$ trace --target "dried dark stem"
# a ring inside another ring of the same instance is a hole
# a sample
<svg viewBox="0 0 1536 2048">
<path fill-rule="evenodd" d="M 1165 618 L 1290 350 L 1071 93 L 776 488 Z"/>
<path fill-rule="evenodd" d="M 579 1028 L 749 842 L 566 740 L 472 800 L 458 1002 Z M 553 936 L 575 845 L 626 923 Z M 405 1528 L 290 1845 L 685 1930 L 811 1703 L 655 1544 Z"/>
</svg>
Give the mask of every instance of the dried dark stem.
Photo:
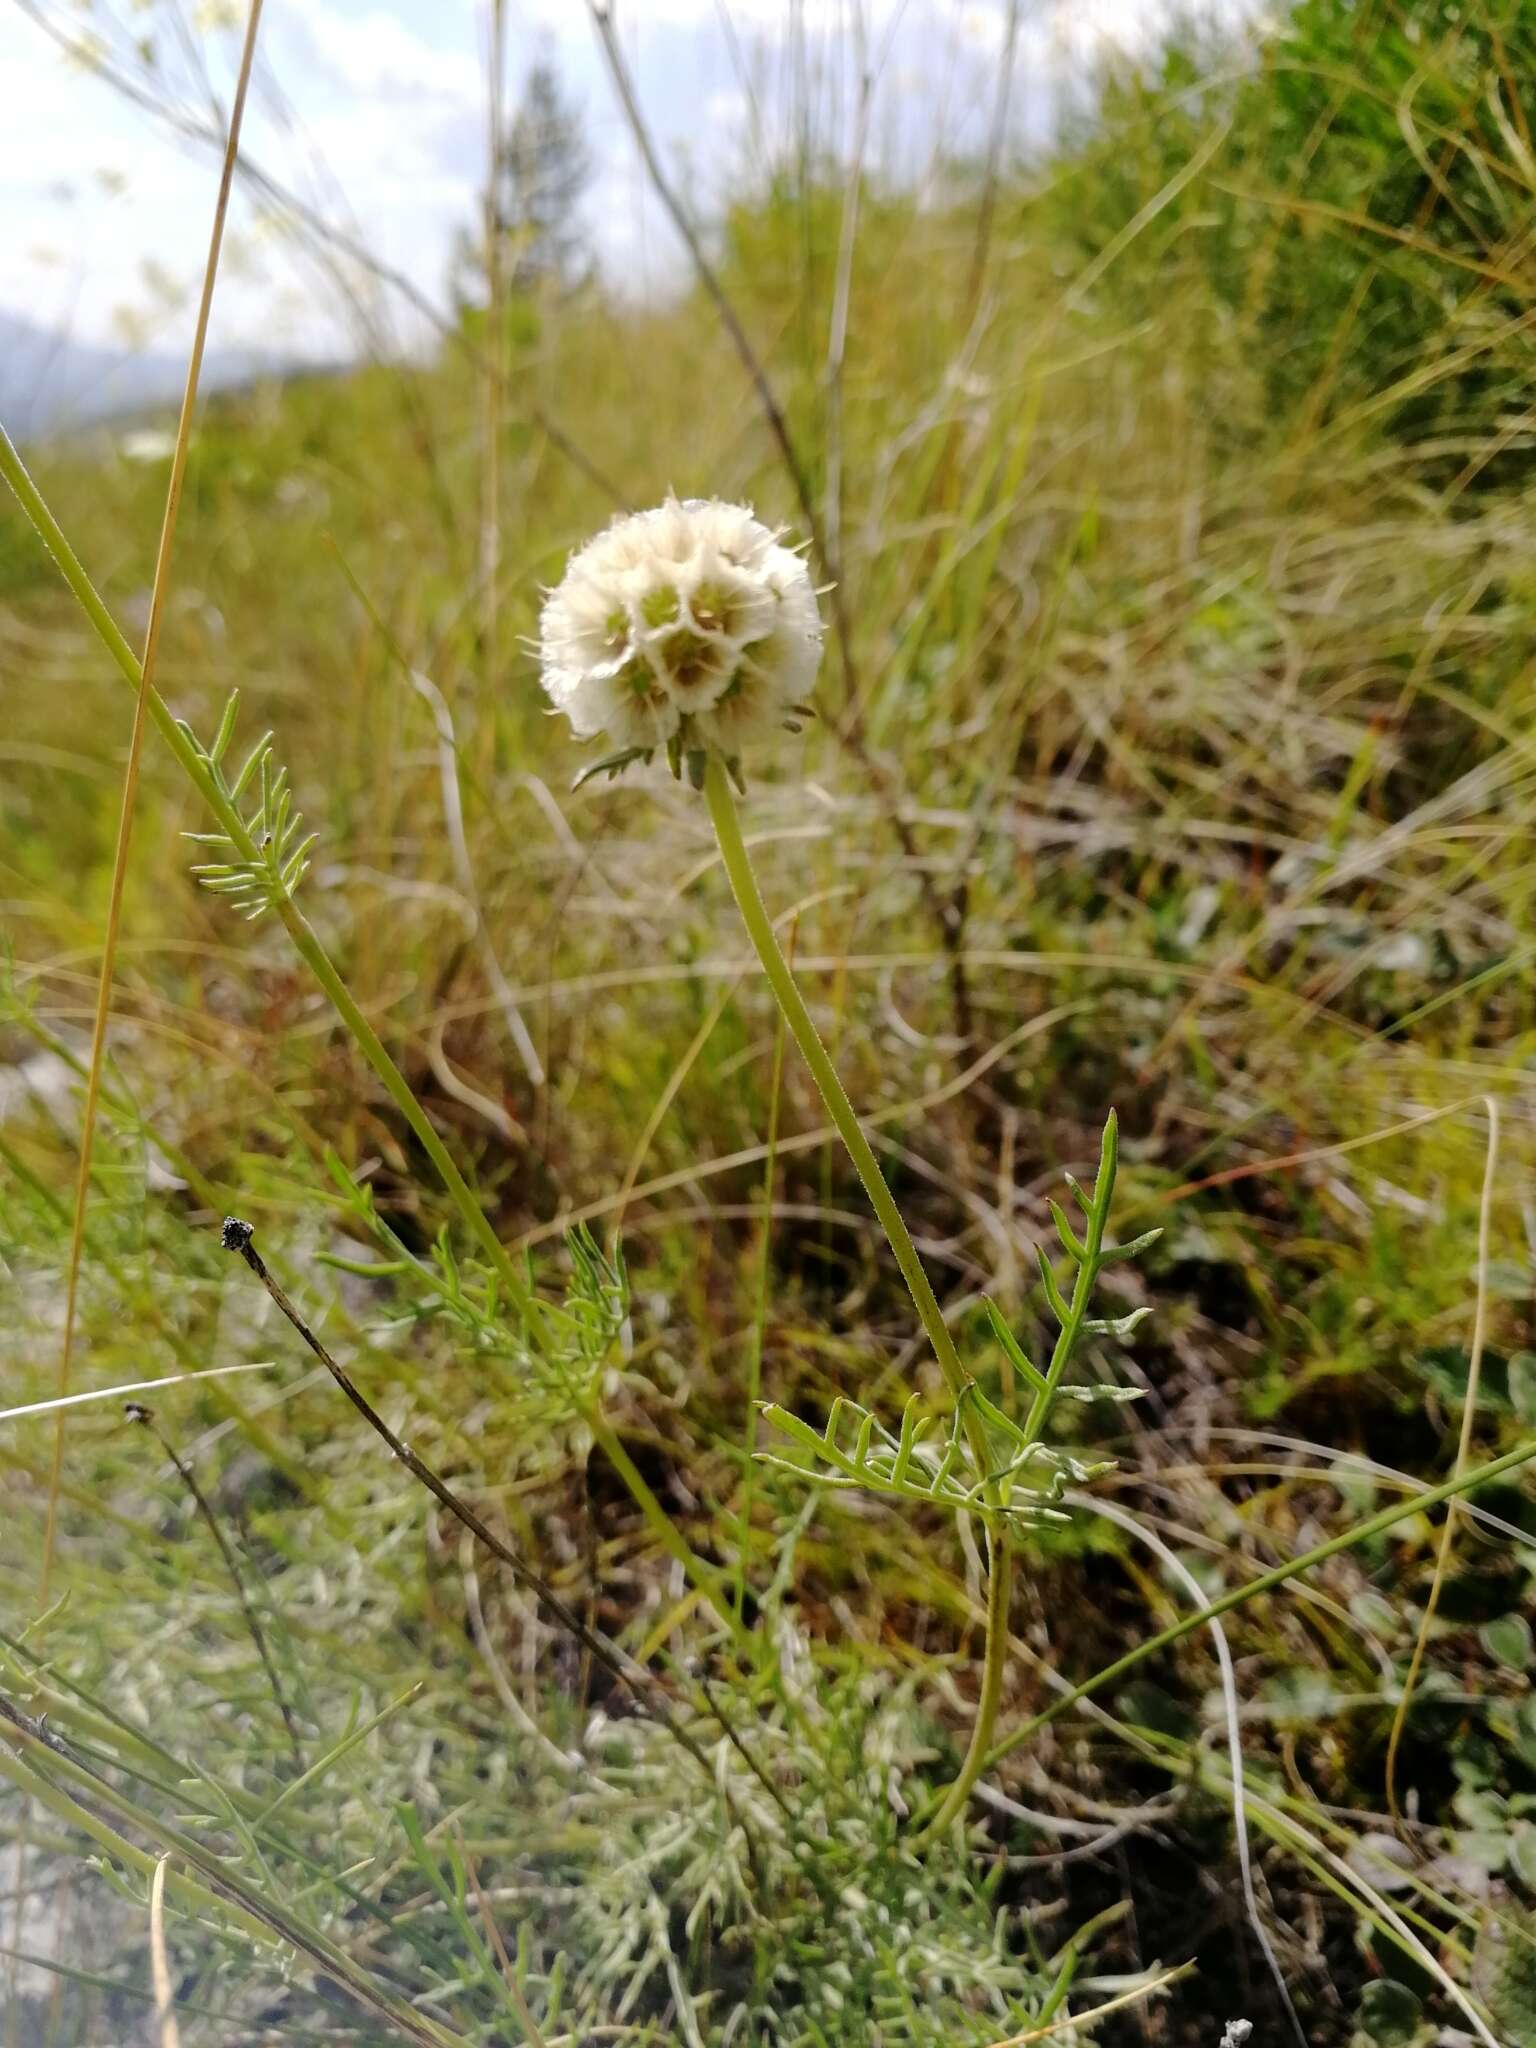
<svg viewBox="0 0 1536 2048">
<path fill-rule="evenodd" d="M 589 0 L 590 10 L 616 90 L 654 190 L 684 242 L 701 284 L 715 305 L 722 322 L 752 384 L 794 490 L 819 565 L 834 582 L 832 597 L 845 671 L 849 657 L 837 563 L 830 558 L 825 527 L 817 511 L 808 474 L 770 380 L 684 206 L 666 174 L 640 108 L 619 44 L 611 10 L 604 0 Z"/>
<path fill-rule="evenodd" d="M 707 1674 L 701 1673 L 699 1679 L 700 1688 L 710 1709 L 728 1740 L 743 1762 L 787 1819 L 793 1824 L 794 1815 L 783 1793 L 772 1781 L 762 1766 L 753 1756 L 721 1705 Z"/>
<path fill-rule="evenodd" d="M 247 1627 L 262 1663 L 286 1729 L 296 1769 L 302 1772 L 306 1767 L 294 1713 L 289 1702 L 258 1615 L 247 1592 L 235 1553 L 217 1516 L 195 1476 L 147 1405 L 136 1401 L 125 1403 L 126 1417 L 150 1431 L 173 1466 L 214 1539 L 232 1581 Z"/>
<path fill-rule="evenodd" d="M 713 1781 L 714 1771 L 705 1752 L 677 1718 L 653 1678 L 589 1624 L 392 1430 L 306 1323 L 254 1246 L 252 1225 L 232 1216 L 222 1226 L 221 1243 L 241 1257 L 356 1411 L 412 1475 L 530 1592 L 597 1663 L 628 1691 L 639 1707 L 659 1721 Z"/>
</svg>

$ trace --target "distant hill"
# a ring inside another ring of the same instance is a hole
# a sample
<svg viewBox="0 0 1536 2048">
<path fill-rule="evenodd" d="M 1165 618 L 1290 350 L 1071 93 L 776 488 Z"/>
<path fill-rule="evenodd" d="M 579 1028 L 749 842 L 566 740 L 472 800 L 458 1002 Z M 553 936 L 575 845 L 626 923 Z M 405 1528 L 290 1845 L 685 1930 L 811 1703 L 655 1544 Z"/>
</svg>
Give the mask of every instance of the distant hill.
<svg viewBox="0 0 1536 2048">
<path fill-rule="evenodd" d="M 88 343 L 39 327 L 10 311 L 0 309 L 0 419 L 13 439 L 21 442 L 177 403 L 185 377 L 185 361 L 173 355 Z M 230 388 L 264 375 L 285 374 L 294 366 L 284 360 L 251 350 L 211 351 L 205 360 L 202 383 L 205 389 Z"/>
</svg>

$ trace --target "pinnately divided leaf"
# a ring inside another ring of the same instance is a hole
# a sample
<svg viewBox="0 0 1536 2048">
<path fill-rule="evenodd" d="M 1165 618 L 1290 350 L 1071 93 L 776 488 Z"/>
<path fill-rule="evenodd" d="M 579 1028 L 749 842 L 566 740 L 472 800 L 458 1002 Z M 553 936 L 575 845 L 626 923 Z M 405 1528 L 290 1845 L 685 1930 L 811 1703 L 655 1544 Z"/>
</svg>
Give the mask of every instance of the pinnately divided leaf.
<svg viewBox="0 0 1536 2048">
<path fill-rule="evenodd" d="M 917 1392 L 907 1402 L 895 1435 L 867 1408 L 838 1396 L 821 1430 L 780 1405 L 764 1402 L 760 1412 L 786 1441 L 786 1454 L 766 1449 L 758 1457 L 824 1487 L 943 1506 L 996 1521 L 1059 1522 L 1067 1519 L 1056 1505 L 1068 1484 L 1079 1485 L 1113 1468 L 1109 1462 L 1088 1460 L 1045 1440 L 1046 1423 L 1058 1399 L 1081 1405 L 1135 1401 L 1143 1389 L 1112 1384 L 1070 1384 L 1065 1376 L 1085 1335 L 1127 1340 L 1150 1311 L 1141 1306 L 1115 1318 L 1088 1314 L 1099 1271 L 1110 1259 L 1132 1257 L 1157 1238 L 1155 1230 L 1116 1248 L 1104 1244 L 1118 1162 L 1118 1128 L 1112 1113 L 1105 1128 L 1098 1171 L 1091 1192 L 1066 1176 L 1085 1220 L 1080 1231 L 1055 1201 L 1049 1206 L 1064 1253 L 1075 1269 L 1070 1295 L 1064 1291 L 1043 1248 L 1038 1253 L 1043 1291 L 1059 1330 L 1047 1369 L 1037 1367 L 990 1298 L 983 1303 L 991 1334 L 1022 1384 L 1028 1402 L 1022 1423 L 990 1399 L 973 1379 L 967 1382 L 950 1412 L 946 1432 Z"/>
<path fill-rule="evenodd" d="M 287 769 L 274 761 L 271 733 L 264 734 L 250 751 L 233 781 L 226 777 L 222 763 L 233 736 L 238 705 L 238 691 L 226 702 L 213 745 L 204 749 L 184 722 L 181 729 L 197 751 L 206 777 L 232 807 L 239 805 L 253 781 L 257 784 L 257 806 L 245 823 L 257 857 L 249 859 L 224 832 L 196 832 L 183 835 L 218 856 L 195 864 L 192 871 L 203 887 L 228 899 L 251 921 L 285 898 L 292 898 L 308 869 L 317 833 L 301 834 L 302 814 L 294 810 Z"/>
</svg>

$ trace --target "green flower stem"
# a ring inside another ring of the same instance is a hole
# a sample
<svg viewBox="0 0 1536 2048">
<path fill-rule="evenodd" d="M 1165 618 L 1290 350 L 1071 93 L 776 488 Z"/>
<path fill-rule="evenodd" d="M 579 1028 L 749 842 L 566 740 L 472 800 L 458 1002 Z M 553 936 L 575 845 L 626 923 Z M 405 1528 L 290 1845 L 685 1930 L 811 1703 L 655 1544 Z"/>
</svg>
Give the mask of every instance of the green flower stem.
<svg viewBox="0 0 1536 2048">
<path fill-rule="evenodd" d="M 742 918 L 787 1025 L 813 1077 L 834 1124 L 854 1164 L 907 1285 L 920 1320 L 954 1399 L 960 1399 L 969 1380 L 903 1219 L 782 952 L 760 892 L 741 828 L 733 790 L 723 762 L 711 753 L 707 761 L 704 789 L 722 858 Z"/>
<path fill-rule="evenodd" d="M 904 1220 L 780 948 L 743 837 L 733 789 L 724 763 L 712 753 L 707 759 L 704 790 L 721 855 L 741 916 L 784 1018 L 855 1167 L 911 1295 L 917 1314 L 954 1400 L 960 1401 L 972 1379 L 964 1368 Z M 1012 1545 L 999 1518 L 991 1528 L 985 1661 L 980 1699 L 965 1762 L 943 1805 L 961 1804 L 985 1764 L 1000 1701 L 1008 1644 L 1007 1620 L 1012 1576 Z M 978 1473 L 987 1474 L 993 1458 L 980 1420 L 968 1403 L 963 1422 Z"/>
<path fill-rule="evenodd" d="M 459 1213 L 538 1342 L 542 1340 L 542 1317 L 526 1278 L 500 1240 L 400 1070 L 352 996 L 310 924 L 289 894 L 282 892 L 275 907 L 293 943 L 430 1159 Z M 55 559 L 65 579 L 121 674 L 136 692 L 141 684 L 141 667 L 4 430 L 0 426 L 0 472 Z M 238 812 L 208 774 L 194 741 L 170 712 L 159 692 L 149 691 L 149 714 L 169 749 L 204 798 L 242 859 L 257 862 L 261 857 Z"/>
<path fill-rule="evenodd" d="M 288 892 L 279 892 L 275 908 L 293 944 L 429 1158 L 464 1223 L 541 1349 L 548 1348 L 542 1308 L 524 1271 L 502 1243 L 408 1083 L 353 996 L 311 925 Z M 136 692 L 141 682 L 141 666 L 5 431 L 0 425 L 0 476 L 10 486 L 120 673 Z M 238 811 L 211 776 L 190 733 L 174 717 L 157 690 L 148 693 L 148 712 L 165 744 L 208 805 L 241 859 L 257 862 L 260 855 Z M 594 1414 L 588 1420 L 657 1537 L 719 1606 L 722 1599 L 702 1562 L 691 1551 L 606 1423 Z"/>
<path fill-rule="evenodd" d="M 976 1715 L 961 1769 L 944 1794 L 931 1820 L 923 1827 L 923 1840 L 941 1835 L 964 1810 L 974 1785 L 988 1765 L 990 1748 L 1000 1706 L 1009 1645 L 1009 1611 L 1013 1564 L 1012 1536 L 1001 1517 L 989 1531 L 988 1589 L 984 1665 Z"/>
<path fill-rule="evenodd" d="M 1277 1588 L 1317 1564 L 1374 1538 L 1413 1516 L 1474 1491 L 1536 1459 L 1536 1437 L 1510 1451 L 1423 1492 L 1416 1493 L 1296 1557 L 1235 1588 L 1154 1635 L 1067 1692 L 1009 1734 L 983 1761 L 989 1770 L 1070 1708 L 1118 1681 L 1139 1664 L 1233 1609 Z"/>
<path fill-rule="evenodd" d="M 738 1642 L 747 1634 L 733 1607 L 719 1575 L 693 1551 L 630 1456 L 617 1432 L 595 1404 L 584 1417 L 596 1443 L 619 1475 L 660 1546 L 680 1564 L 689 1582 L 702 1592 Z"/>
</svg>

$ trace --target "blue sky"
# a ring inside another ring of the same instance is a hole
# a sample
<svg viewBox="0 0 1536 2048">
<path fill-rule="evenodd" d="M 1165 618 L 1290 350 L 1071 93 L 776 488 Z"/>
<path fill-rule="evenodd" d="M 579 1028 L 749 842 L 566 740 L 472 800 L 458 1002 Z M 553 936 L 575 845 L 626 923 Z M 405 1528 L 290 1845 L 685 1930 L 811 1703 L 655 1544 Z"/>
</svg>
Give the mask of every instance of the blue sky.
<svg viewBox="0 0 1536 2048">
<path fill-rule="evenodd" d="M 186 60 L 177 24 L 196 24 L 196 46 L 219 98 L 226 99 L 244 0 L 116 0 L 83 11 L 76 0 L 0 0 L 0 75 L 6 79 L 7 121 L 0 135 L 0 304 L 89 340 L 117 339 L 130 326 L 142 344 L 176 351 L 184 342 L 214 192 L 216 164 L 60 51 L 46 23 L 73 37 L 89 21 L 142 86 L 206 118 L 205 87 Z M 484 161 L 487 0 L 266 0 L 259 83 L 246 129 L 249 153 L 299 195 L 440 301 L 456 229 L 472 220 Z M 876 152 L 914 166 L 975 136 L 996 88 L 1008 0 L 619 0 L 616 11 L 647 113 L 668 157 L 704 208 L 724 175 L 747 170 L 775 145 L 794 91 L 794 51 L 807 49 L 823 130 L 846 129 L 856 31 L 882 59 L 873 126 Z M 594 243 L 613 282 L 641 294 L 665 287 L 679 267 L 672 235 L 649 198 L 581 0 L 507 0 L 510 92 L 536 55 L 554 57 L 585 120 L 597 168 L 587 207 Z M 215 310 L 214 344 L 333 356 L 356 343 L 337 293 L 298 258 L 280 224 L 240 198 Z M 1024 0 L 1014 97 L 1021 126 L 1038 128 L 1053 100 L 1103 40 L 1132 45 L 1153 31 L 1161 0 Z M 420 335 L 420 320 L 396 299 L 387 315 L 399 339 Z M 154 67 L 144 68 L 130 38 L 154 37 Z"/>
</svg>

